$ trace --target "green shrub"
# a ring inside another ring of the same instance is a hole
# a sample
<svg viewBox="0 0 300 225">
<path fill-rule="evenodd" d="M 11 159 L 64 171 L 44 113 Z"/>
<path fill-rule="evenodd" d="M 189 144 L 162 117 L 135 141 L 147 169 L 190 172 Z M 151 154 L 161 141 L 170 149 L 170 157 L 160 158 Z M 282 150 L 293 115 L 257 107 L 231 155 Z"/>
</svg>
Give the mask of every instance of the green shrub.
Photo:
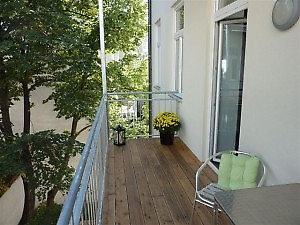
<svg viewBox="0 0 300 225">
<path fill-rule="evenodd" d="M 29 225 L 56 225 L 62 208 L 62 205 L 56 204 L 50 205 L 52 206 L 47 206 L 45 205 L 47 204 L 43 203 L 37 208 L 36 209 L 33 218 L 26 224 Z"/>
<path fill-rule="evenodd" d="M 6 192 L 9 187 L 8 186 L 4 179 L 0 176 L 0 197 Z"/>
<path fill-rule="evenodd" d="M 17 178 L 17 176 L 4 176 L 0 175 L 0 197 L 2 197 L 2 196 L 10 187 Z"/>
</svg>

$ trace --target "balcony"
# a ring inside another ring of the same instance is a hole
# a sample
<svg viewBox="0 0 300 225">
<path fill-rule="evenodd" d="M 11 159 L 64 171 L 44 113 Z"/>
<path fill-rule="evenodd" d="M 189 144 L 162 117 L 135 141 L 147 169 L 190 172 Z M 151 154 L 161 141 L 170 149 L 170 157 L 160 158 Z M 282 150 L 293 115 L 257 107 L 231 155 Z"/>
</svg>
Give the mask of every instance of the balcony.
<svg viewBox="0 0 300 225">
<path fill-rule="evenodd" d="M 123 225 L 147 224 L 151 225 L 168 224 L 176 224 L 180 225 L 189 224 L 189 220 L 191 213 L 194 194 L 195 181 L 194 176 L 201 163 L 188 148 L 179 138 L 175 138 L 174 145 L 170 146 L 161 145 L 158 138 L 146 138 L 142 139 L 130 140 L 123 146 L 117 146 L 110 144 L 107 157 L 105 186 L 103 206 L 103 216 L 102 225 L 118 224 Z M 198 204 L 197 212 L 193 218 L 193 224 L 198 224 L 209 225 L 213 223 L 212 210 Z M 216 179 L 216 174 L 208 167 L 205 174 L 200 181 L 206 183 Z M 229 224 L 224 216 L 220 215 L 220 224 L 224 225 Z"/>
<path fill-rule="evenodd" d="M 180 225 L 189 224 L 195 187 L 195 174 L 201 163 L 182 141 L 176 136 L 174 145 L 170 146 L 161 145 L 158 138 L 152 138 L 157 135 L 153 134 L 149 125 L 149 136 L 136 136 L 126 141 L 126 145 L 120 146 L 113 145 L 109 138 L 109 130 L 108 126 L 111 115 L 107 114 L 111 102 L 122 102 L 119 107 L 124 109 L 125 102 L 130 105 L 134 102 L 141 101 L 141 98 L 129 97 L 123 98 L 125 94 L 112 94 L 104 97 L 101 103 L 71 186 L 60 217 L 58 223 L 59 225 L 74 224 L 97 224 L 110 225 L 114 224 L 135 225 L 147 224 L 151 225 L 160 224 L 173 224 Z M 153 111 L 176 111 L 177 100 L 169 92 L 161 93 L 133 93 L 129 95 L 146 95 L 150 97 L 142 99 L 151 115 Z M 212 210 L 198 205 L 193 218 L 193 224 L 199 224 L 208 225 L 213 223 Z M 205 175 L 200 179 L 204 184 L 216 180 L 216 175 L 210 168 L 206 168 Z M 220 224 L 229 224 L 224 215 L 220 214 Z M 129 115 L 130 128 L 135 129 L 135 121 Z M 119 109 L 120 114 L 125 112 Z M 144 119 L 149 123 L 150 119 Z"/>
</svg>

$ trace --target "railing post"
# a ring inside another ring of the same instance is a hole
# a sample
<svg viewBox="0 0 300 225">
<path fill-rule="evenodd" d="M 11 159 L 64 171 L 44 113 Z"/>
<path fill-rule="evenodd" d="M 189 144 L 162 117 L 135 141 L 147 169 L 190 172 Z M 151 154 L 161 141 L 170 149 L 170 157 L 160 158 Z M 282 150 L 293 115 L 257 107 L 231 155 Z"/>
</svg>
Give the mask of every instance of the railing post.
<svg viewBox="0 0 300 225">
<path fill-rule="evenodd" d="M 103 94 L 104 96 L 107 92 L 107 88 L 106 73 L 106 60 L 105 47 L 104 32 L 104 28 L 103 9 L 103 2 L 102 0 L 98 0 L 99 21 L 99 27 L 100 45 L 100 53 L 101 61 L 102 79 L 102 84 Z"/>
</svg>

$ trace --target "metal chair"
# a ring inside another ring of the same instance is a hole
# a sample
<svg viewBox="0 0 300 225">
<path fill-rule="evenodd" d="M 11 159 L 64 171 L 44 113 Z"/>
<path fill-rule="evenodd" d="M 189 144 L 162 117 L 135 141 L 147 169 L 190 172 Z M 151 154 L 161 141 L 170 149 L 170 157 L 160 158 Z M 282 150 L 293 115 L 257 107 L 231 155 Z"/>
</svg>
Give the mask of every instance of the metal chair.
<svg viewBox="0 0 300 225">
<path fill-rule="evenodd" d="M 242 155 L 250 157 L 254 156 L 250 154 L 245 152 L 239 151 L 225 151 L 223 152 L 219 152 L 209 157 L 201 166 L 198 170 L 196 174 L 196 184 L 195 195 L 193 205 L 192 214 L 190 218 L 190 225 L 192 224 L 192 221 L 194 214 L 196 203 L 200 203 L 205 205 L 211 208 L 213 208 L 214 216 L 214 221 L 216 225 L 217 223 L 218 211 L 222 211 L 215 205 L 214 194 L 219 191 L 224 191 L 224 188 L 220 187 L 221 186 L 216 183 L 211 183 L 204 187 L 201 187 L 200 182 L 200 175 L 201 173 L 208 164 L 214 159 L 221 156 L 223 154 L 233 154 L 238 156 Z M 266 169 L 265 165 L 262 160 L 255 156 L 259 160 L 260 164 L 259 170 L 256 178 L 257 186 L 255 187 L 260 187 L 264 181 L 265 177 L 265 173 Z M 217 170 L 217 174 L 219 172 L 218 168 Z"/>
</svg>

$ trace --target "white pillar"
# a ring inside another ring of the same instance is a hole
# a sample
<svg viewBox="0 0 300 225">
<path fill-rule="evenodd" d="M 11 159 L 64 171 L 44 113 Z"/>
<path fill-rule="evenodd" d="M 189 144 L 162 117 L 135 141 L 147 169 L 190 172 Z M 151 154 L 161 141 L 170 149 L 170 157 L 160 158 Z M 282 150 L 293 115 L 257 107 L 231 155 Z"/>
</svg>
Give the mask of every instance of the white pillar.
<svg viewBox="0 0 300 225">
<path fill-rule="evenodd" d="M 103 94 L 104 96 L 107 92 L 107 88 L 106 75 L 106 58 L 105 51 L 104 32 L 104 28 L 103 9 L 103 0 L 98 0 L 99 14 L 99 27 L 100 45 L 100 50 L 101 64 L 102 76 Z"/>
</svg>

